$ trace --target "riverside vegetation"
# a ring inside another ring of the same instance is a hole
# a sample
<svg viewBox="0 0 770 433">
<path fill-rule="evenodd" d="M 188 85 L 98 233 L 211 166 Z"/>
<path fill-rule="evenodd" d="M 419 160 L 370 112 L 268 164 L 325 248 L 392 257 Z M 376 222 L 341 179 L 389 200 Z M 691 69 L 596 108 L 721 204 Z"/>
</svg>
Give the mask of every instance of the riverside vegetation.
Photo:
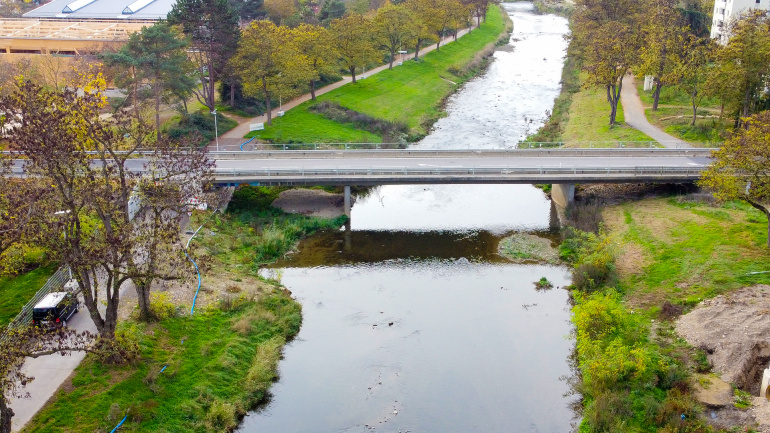
<svg viewBox="0 0 770 433">
<path fill-rule="evenodd" d="M 442 109 L 443 101 L 463 83 L 483 69 L 487 58 L 493 53 L 498 42 L 506 42 L 512 27 L 510 19 L 497 6 L 488 10 L 486 21 L 479 27 L 455 41 L 427 54 L 417 61 L 405 61 L 403 65 L 382 72 L 351 85 L 344 86 L 318 97 L 319 102 L 309 101 L 296 107 L 277 119 L 263 131 L 254 131 L 245 136 L 269 141 L 295 143 L 312 142 L 377 142 L 398 140 L 399 134 L 386 134 L 379 131 L 371 132 L 357 125 L 353 116 L 343 121 L 338 117 L 325 114 L 325 110 L 315 107 L 320 103 L 336 103 L 348 110 L 374 118 L 406 126 L 409 133 L 399 135 L 409 141 L 417 140 L 426 134 L 429 128 L 443 113 Z M 395 131 L 400 133 L 401 129 L 396 126 Z"/>
<path fill-rule="evenodd" d="M 26 432 L 76 428 L 97 431 L 109 431 L 126 415 L 128 420 L 120 429 L 127 431 L 226 431 L 233 429 L 241 416 L 263 399 L 273 379 L 283 343 L 298 332 L 301 322 L 300 306 L 284 289 L 260 282 L 258 288 L 247 293 L 227 288 L 218 301 L 198 308 L 195 315 L 186 315 L 163 295 L 153 295 L 151 306 L 159 321 L 151 323 L 141 323 L 131 319 L 120 322 L 116 338 L 135 349 L 135 360 L 125 365 L 111 365 L 89 355 L 53 398 L 25 427 Z M 340 227 L 346 217 L 324 220 L 285 214 L 269 206 L 281 189 L 242 186 L 235 193 L 228 213 L 211 215 L 194 213 L 191 225 L 206 221 L 206 227 L 192 243 L 192 254 L 197 257 L 204 274 L 228 275 L 233 282 L 253 281 L 259 266 L 286 253 L 299 238 L 318 230 Z M 440 64 L 467 78 L 481 66 L 473 61 L 491 53 L 489 47 L 482 56 L 474 53 L 489 43 L 493 44 L 505 27 L 499 10 L 491 7 L 486 24 L 416 65 L 407 77 L 415 85 L 428 86 L 436 70 L 425 65 Z M 382 90 L 394 88 L 381 80 L 381 90 L 365 93 L 370 98 L 379 97 L 380 108 L 386 112 L 399 112 L 403 103 L 414 113 L 431 108 L 434 118 L 438 112 L 436 105 L 456 86 L 444 86 L 442 93 L 409 105 L 406 99 L 392 98 Z M 317 130 L 318 138 L 334 137 L 337 123 L 334 128 Z M 399 69 L 387 74 L 396 81 Z M 368 87 L 365 80 L 356 89 Z M 288 115 L 279 120 L 283 123 L 290 119 Z M 89 405 L 81 404 L 87 397 Z M 204 286 L 203 292 L 213 290 Z"/>
<path fill-rule="evenodd" d="M 693 371 L 704 371 L 703 353 L 689 346 L 672 331 L 671 320 L 706 298 L 748 285 L 770 282 L 768 274 L 749 274 L 754 270 L 770 267 L 770 255 L 765 247 L 765 224 L 759 211 L 744 204 L 733 202 L 718 204 L 693 196 L 671 196 L 609 206 L 602 211 L 604 222 L 594 233 L 567 228 L 561 250 L 562 257 L 573 265 L 573 318 L 576 340 L 576 361 L 580 376 L 574 388 L 583 395 L 581 432 L 653 432 L 716 432 L 700 415 L 703 409 L 691 394 Z"/>
<path fill-rule="evenodd" d="M 260 264 L 273 260 L 288 251 L 299 238 L 320 229 L 336 228 L 345 222 L 345 217 L 327 220 L 285 214 L 270 205 L 281 189 L 244 186 L 235 191 L 230 211 L 225 214 L 195 213 L 191 225 L 205 224 L 205 228 L 193 242 L 193 255 L 198 258 L 205 275 L 216 274 L 215 279 L 230 276 L 231 282 L 215 302 L 197 309 L 194 315 L 185 315 L 161 293 L 153 296 L 152 307 L 160 321 L 148 324 L 129 320 L 120 323 L 118 337 L 126 344 L 137 348 L 136 359 L 129 364 L 115 366 L 89 355 L 50 403 L 33 418 L 24 431 L 47 431 L 78 426 L 78 430 L 107 431 L 127 415 L 127 422 L 120 431 L 172 432 L 180 429 L 199 432 L 232 430 L 242 416 L 264 398 L 276 375 L 277 364 L 284 343 L 298 333 L 302 319 L 300 305 L 292 299 L 289 292 L 274 283 L 258 283 L 257 289 L 245 290 L 243 280 L 253 281 Z M 201 290 L 205 292 L 214 290 L 205 283 Z M 89 405 L 81 404 L 86 397 Z"/>
</svg>

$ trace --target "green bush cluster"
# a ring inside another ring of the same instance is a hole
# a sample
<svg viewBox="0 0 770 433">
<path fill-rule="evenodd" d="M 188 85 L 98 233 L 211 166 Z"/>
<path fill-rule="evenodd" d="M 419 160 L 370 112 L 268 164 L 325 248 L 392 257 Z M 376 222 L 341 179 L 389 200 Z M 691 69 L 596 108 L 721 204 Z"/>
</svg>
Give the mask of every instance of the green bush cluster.
<svg viewBox="0 0 770 433">
<path fill-rule="evenodd" d="M 322 115 L 328 119 L 344 125 L 348 124 L 358 129 L 382 136 L 384 143 L 401 143 L 406 144 L 405 138 L 409 131 L 409 126 L 404 122 L 379 119 L 341 106 L 338 102 L 326 100 L 310 107 L 309 111 L 317 113 Z"/>
<path fill-rule="evenodd" d="M 575 289 L 586 291 L 594 291 L 606 285 L 614 285 L 616 281 L 615 262 L 615 254 L 612 242 L 606 234 L 602 232 L 596 234 L 572 228 L 567 228 L 564 234 L 565 238 L 559 249 L 561 258 L 573 264 L 573 285 Z"/>
<path fill-rule="evenodd" d="M 237 122 L 219 114 L 217 116 L 217 123 L 215 128 L 214 116 L 208 113 L 195 112 L 172 120 L 170 125 L 166 127 L 166 133 L 170 138 L 178 140 L 183 139 L 189 139 L 199 146 L 205 146 L 215 139 L 215 129 L 220 135 L 238 125 Z"/>
<path fill-rule="evenodd" d="M 579 432 L 706 432 L 711 430 L 696 418 L 700 409 L 689 394 L 688 371 L 682 362 L 663 353 L 660 346 L 649 340 L 649 327 L 639 314 L 634 314 L 625 307 L 618 293 L 611 289 L 592 293 L 574 292 L 573 322 L 575 326 L 577 355 L 581 381 L 576 387 L 583 397 L 583 419 Z"/>
<path fill-rule="evenodd" d="M 272 215 L 281 212 L 271 206 L 272 202 L 276 199 L 281 192 L 287 189 L 283 187 L 268 187 L 262 186 L 240 185 L 234 192 L 227 209 L 227 213 L 266 213 Z"/>
</svg>

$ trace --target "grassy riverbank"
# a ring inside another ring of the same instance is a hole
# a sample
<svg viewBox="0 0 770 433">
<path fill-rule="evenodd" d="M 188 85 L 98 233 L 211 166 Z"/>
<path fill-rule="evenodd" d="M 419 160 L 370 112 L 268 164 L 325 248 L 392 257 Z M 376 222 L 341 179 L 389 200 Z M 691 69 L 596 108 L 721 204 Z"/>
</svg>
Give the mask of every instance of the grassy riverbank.
<svg viewBox="0 0 770 433">
<path fill-rule="evenodd" d="M 607 207 L 602 213 L 606 228 L 599 234 L 568 235 L 561 249 L 564 255 L 571 258 L 574 266 L 575 302 L 572 318 L 576 328 L 577 361 L 583 380 L 575 386 L 583 396 L 584 413 L 580 432 L 620 431 L 629 432 L 667 431 L 707 432 L 716 430 L 706 425 L 700 416 L 702 408 L 692 396 L 693 382 L 690 375 L 699 367 L 699 353 L 675 336 L 671 322 L 678 313 L 685 312 L 701 300 L 745 286 L 770 282 L 770 274 L 749 274 L 770 267 L 770 254 L 766 247 L 766 219 L 756 210 L 740 203 L 711 204 L 699 196 L 672 196 L 624 203 Z"/>
<path fill-rule="evenodd" d="M 235 427 L 242 416 L 264 399 L 274 379 L 283 344 L 298 333 L 302 321 L 301 308 L 286 289 L 258 279 L 257 271 L 260 264 L 277 259 L 293 247 L 298 239 L 321 229 L 340 228 L 346 217 L 329 220 L 286 214 L 270 206 L 280 189 L 245 186 L 235 193 L 231 212 L 224 214 L 196 213 L 191 220 L 191 228 L 205 222 L 205 227 L 193 242 L 193 253 L 202 269 L 203 283 L 195 314 L 189 315 L 189 304 L 195 292 L 194 286 L 153 295 L 153 308 L 161 319 L 158 323 L 139 323 L 132 319 L 124 320 L 119 326 L 119 337 L 126 343 L 138 347 L 138 359 L 126 365 L 110 365 L 89 354 L 50 402 L 27 425 L 24 432 L 73 431 L 109 431 L 128 414 L 127 422 L 119 430 L 133 432 L 196 432 L 229 431 Z M 183 297 L 179 305 L 170 304 L 169 297 Z"/>
<path fill-rule="evenodd" d="M 273 124 L 262 131 L 250 133 L 247 137 L 257 136 L 261 139 L 288 142 L 381 142 L 382 136 L 355 128 L 350 124 L 337 123 L 311 111 L 311 107 L 321 101 L 333 101 L 348 109 L 379 119 L 407 124 L 410 139 L 423 136 L 434 122 L 443 115 L 443 101 L 463 83 L 478 73 L 484 65 L 485 59 L 494 51 L 495 45 L 505 30 L 513 27 L 498 7 L 490 7 L 486 22 L 479 28 L 453 42 L 427 54 L 418 61 L 405 61 L 403 65 L 341 87 L 319 97 L 317 102 L 306 102 L 286 112 L 285 116 L 273 120 Z"/>
</svg>

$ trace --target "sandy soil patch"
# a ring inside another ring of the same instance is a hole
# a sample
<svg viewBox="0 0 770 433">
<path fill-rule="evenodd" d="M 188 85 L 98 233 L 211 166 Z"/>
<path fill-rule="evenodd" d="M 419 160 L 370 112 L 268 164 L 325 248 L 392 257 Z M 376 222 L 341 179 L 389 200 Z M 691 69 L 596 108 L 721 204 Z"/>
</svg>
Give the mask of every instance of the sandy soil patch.
<svg viewBox="0 0 770 433">
<path fill-rule="evenodd" d="M 203 309 L 218 302 L 225 297 L 235 297 L 244 296 L 250 298 L 254 298 L 271 290 L 271 286 L 257 278 L 223 272 L 213 275 L 203 275 L 201 288 L 196 301 L 196 311 Z M 168 297 L 168 301 L 177 306 L 182 314 L 188 314 L 197 288 L 197 277 L 194 273 L 186 280 L 156 282 L 153 286 L 152 293 L 158 294 L 163 293 Z M 134 311 L 138 309 L 136 292 L 132 284 L 123 294 L 119 308 L 119 320 L 126 320 Z"/>
<path fill-rule="evenodd" d="M 620 277 L 625 277 L 641 273 L 643 269 L 647 264 L 647 261 L 642 248 L 635 244 L 628 243 L 622 246 L 622 250 L 616 259 L 616 269 Z"/>
<path fill-rule="evenodd" d="M 300 214 L 308 216 L 324 218 L 335 218 L 344 214 L 344 194 L 333 194 L 322 190 L 300 189 L 291 189 L 282 192 L 277 199 L 271 205 L 288 213 Z"/>
<path fill-rule="evenodd" d="M 724 382 L 733 384 L 757 397 L 763 372 L 770 361 L 770 287 L 764 284 L 745 288 L 701 302 L 694 310 L 678 319 L 676 323 L 676 331 L 692 345 L 705 350 L 714 370 Z M 770 402 L 763 398 L 755 398 L 753 406 L 747 413 L 756 419 L 762 432 L 770 432 Z"/>
</svg>

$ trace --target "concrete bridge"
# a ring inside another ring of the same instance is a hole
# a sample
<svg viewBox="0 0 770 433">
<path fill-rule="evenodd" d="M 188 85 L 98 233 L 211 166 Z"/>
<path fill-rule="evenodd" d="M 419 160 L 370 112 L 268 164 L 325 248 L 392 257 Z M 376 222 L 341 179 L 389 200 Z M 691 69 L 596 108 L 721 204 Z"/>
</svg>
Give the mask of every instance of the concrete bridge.
<svg viewBox="0 0 770 433">
<path fill-rule="evenodd" d="M 574 197 L 574 183 L 691 182 L 698 179 L 702 170 L 710 164 L 710 149 L 563 149 L 523 150 L 330 150 L 237 152 L 212 152 L 211 157 L 216 160 L 215 182 L 220 185 L 231 186 L 240 184 L 297 186 L 324 185 L 453 184 L 554 183 L 552 196 L 559 206 L 567 206 Z"/>
</svg>

